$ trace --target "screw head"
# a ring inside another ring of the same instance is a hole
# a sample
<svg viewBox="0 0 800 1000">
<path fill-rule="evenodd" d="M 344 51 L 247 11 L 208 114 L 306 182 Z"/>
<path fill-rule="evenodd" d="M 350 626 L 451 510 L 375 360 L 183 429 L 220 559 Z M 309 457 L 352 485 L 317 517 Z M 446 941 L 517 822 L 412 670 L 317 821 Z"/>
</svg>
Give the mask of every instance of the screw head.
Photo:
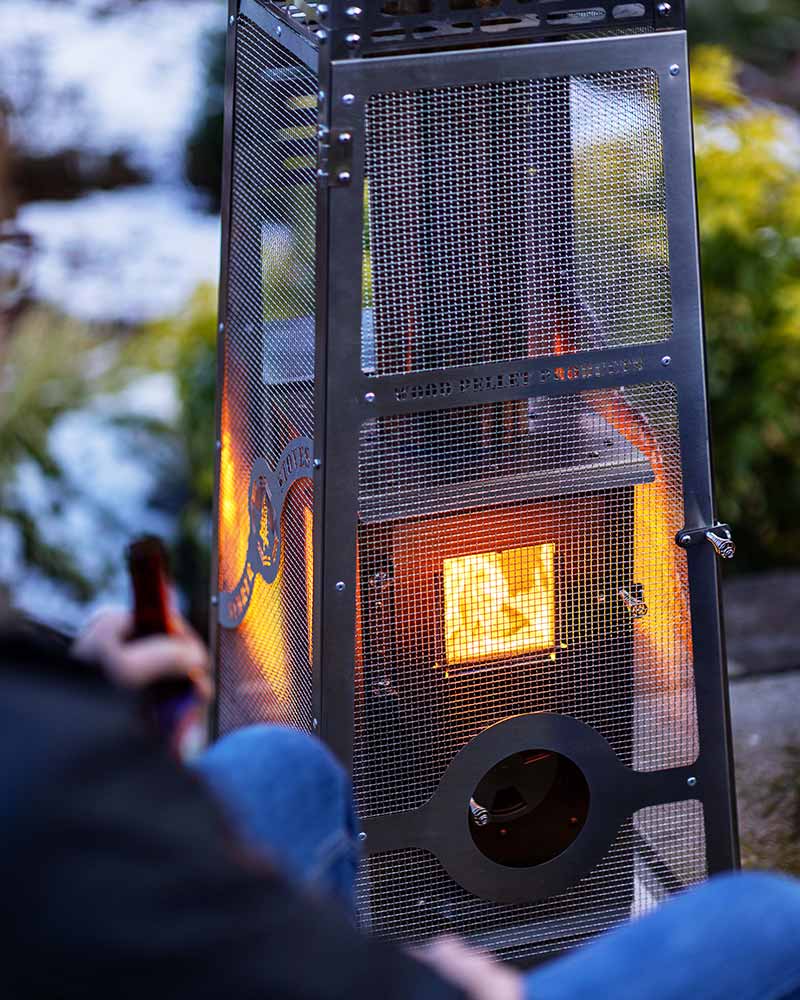
<svg viewBox="0 0 800 1000">
<path fill-rule="evenodd" d="M 351 173 L 346 170 L 342 170 L 337 173 L 337 180 L 342 184 L 346 185 L 350 183 L 351 179 Z"/>
<path fill-rule="evenodd" d="M 662 17 L 667 17 L 671 12 L 672 8 L 670 3 L 666 2 L 662 2 L 657 5 L 657 13 Z"/>
<path fill-rule="evenodd" d="M 367 836 L 366 832 L 362 831 L 358 833 L 358 840 L 363 843 L 367 840 Z"/>
<path fill-rule="evenodd" d="M 320 458 L 314 458 L 313 460 L 313 464 L 314 468 L 320 468 L 322 463 Z"/>
<path fill-rule="evenodd" d="M 363 12 L 362 8 L 355 6 L 351 6 L 346 9 L 346 16 L 351 19 L 358 20 L 362 16 Z"/>
<path fill-rule="evenodd" d="M 221 334 L 224 332 L 225 328 L 225 324 L 221 321 L 218 326 L 218 333 Z"/>
<path fill-rule="evenodd" d="M 222 444 L 221 440 L 217 440 L 216 443 L 216 448 L 217 450 L 221 450 L 222 446 Z"/>
<path fill-rule="evenodd" d="M 361 36 L 356 33 L 351 33 L 345 36 L 345 42 L 349 47 L 354 48 L 359 44 L 361 40 Z"/>
<path fill-rule="evenodd" d="M 669 68 L 669 74 L 674 77 L 678 76 L 680 72 L 680 68 L 678 64 L 672 64 Z"/>
<path fill-rule="evenodd" d="M 276 35 L 281 38 L 283 31 L 283 29 L 281 25 L 276 26 Z"/>
<path fill-rule="evenodd" d="M 376 398 L 375 393 L 370 391 L 365 394 L 364 398 L 365 402 L 370 404 L 374 403 Z"/>
<path fill-rule="evenodd" d="M 231 15 L 229 18 L 229 25 L 232 26 L 236 23 L 236 19 L 235 15 Z"/>
<path fill-rule="evenodd" d="M 212 607 L 213 606 L 217 606 L 219 602 L 219 599 L 217 595 L 212 595 L 211 600 Z"/>
<path fill-rule="evenodd" d="M 687 785 L 690 787 L 695 787 L 697 784 L 697 778 L 693 776 L 690 776 L 687 780 Z"/>
<path fill-rule="evenodd" d="M 352 133 L 345 131 L 339 134 L 338 138 L 338 142 L 343 145 L 345 145 L 352 142 Z"/>
<path fill-rule="evenodd" d="M 322 44 L 326 43 L 328 39 L 328 33 L 324 29 L 320 29 L 316 31 L 316 36 L 321 45 Z"/>
<path fill-rule="evenodd" d="M 318 729 L 319 725 L 318 719 L 313 717 L 312 724 L 313 729 Z"/>
<path fill-rule="evenodd" d="M 679 542 L 682 546 L 687 547 L 691 542 L 691 536 L 688 534 L 682 534 L 679 538 Z"/>
<path fill-rule="evenodd" d="M 670 356 L 666 356 L 662 357 L 661 362 L 662 366 L 667 367 L 671 366 L 671 360 L 672 360 Z"/>
<path fill-rule="evenodd" d="M 342 98 L 342 103 L 347 106 L 353 105 L 355 101 L 355 96 L 351 93 L 345 93 Z"/>
<path fill-rule="evenodd" d="M 322 3 L 317 5 L 317 14 L 321 17 L 325 17 L 329 12 L 329 5 Z"/>
<path fill-rule="evenodd" d="M 338 581 L 335 585 L 335 590 L 338 592 L 343 592 L 346 588 L 346 584 L 342 581 Z"/>
<path fill-rule="evenodd" d="M 323 104 L 326 98 L 326 93 L 324 90 L 320 89 L 318 92 L 318 101 Z"/>
</svg>

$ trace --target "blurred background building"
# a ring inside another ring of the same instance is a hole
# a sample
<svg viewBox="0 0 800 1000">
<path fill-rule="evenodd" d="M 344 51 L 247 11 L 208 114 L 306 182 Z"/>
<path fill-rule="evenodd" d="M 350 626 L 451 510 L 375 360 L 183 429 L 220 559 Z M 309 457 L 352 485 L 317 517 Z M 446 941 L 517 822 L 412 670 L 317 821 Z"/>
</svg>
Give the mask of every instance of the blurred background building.
<svg viewBox="0 0 800 1000">
<path fill-rule="evenodd" d="M 206 628 L 212 475 L 223 53 L 226 10 L 223 0 L 5 0 L 0 9 L 0 586 L 19 608 L 57 627 L 74 630 L 99 603 L 127 600 L 122 550 L 132 535 L 154 530 L 170 540 L 181 602 L 200 629 Z M 796 0 L 689 0 L 698 180 L 719 514 L 734 525 L 739 550 L 726 589 L 745 860 L 800 871 L 800 730 L 790 708 L 800 694 L 800 11 Z"/>
</svg>

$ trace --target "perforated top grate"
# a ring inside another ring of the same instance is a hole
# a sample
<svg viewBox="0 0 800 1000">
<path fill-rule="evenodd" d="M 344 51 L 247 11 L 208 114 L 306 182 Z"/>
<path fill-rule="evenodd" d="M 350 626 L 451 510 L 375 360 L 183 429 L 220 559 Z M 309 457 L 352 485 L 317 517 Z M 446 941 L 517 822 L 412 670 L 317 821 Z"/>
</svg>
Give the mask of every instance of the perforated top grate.
<svg viewBox="0 0 800 1000">
<path fill-rule="evenodd" d="M 362 369 L 380 375 L 657 342 L 671 337 L 672 323 L 659 94 L 656 74 L 647 68 L 579 77 L 513 81 L 378 95 L 369 101 L 366 113 L 368 195 Z"/>
<path fill-rule="evenodd" d="M 289 442 L 300 436 L 313 437 L 313 411 L 316 148 L 316 82 L 306 68 L 245 16 L 238 21 L 232 187 L 227 296 L 224 320 L 224 382 L 222 403 L 219 547 L 220 590 L 235 588 L 249 556 L 249 483 L 255 461 L 262 459 L 274 470 Z M 220 720 L 222 731 L 260 718 L 273 718 L 311 728 L 311 677 L 309 659 L 311 521 L 314 511 L 311 479 L 300 479 L 291 489 L 282 516 L 283 551 L 281 572 L 272 584 L 255 579 L 252 602 L 243 623 L 235 630 L 221 630 L 219 638 Z"/>
</svg>

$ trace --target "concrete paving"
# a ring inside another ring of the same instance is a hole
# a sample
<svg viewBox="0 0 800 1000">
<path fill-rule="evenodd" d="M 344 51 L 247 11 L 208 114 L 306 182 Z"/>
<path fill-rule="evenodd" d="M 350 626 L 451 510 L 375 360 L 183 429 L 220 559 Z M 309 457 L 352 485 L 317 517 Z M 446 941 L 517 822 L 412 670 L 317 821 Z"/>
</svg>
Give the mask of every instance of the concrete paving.
<svg viewBox="0 0 800 1000">
<path fill-rule="evenodd" d="M 743 864 L 747 867 L 779 869 L 800 875 L 800 672 L 733 680 L 730 687 L 741 842 Z"/>
</svg>

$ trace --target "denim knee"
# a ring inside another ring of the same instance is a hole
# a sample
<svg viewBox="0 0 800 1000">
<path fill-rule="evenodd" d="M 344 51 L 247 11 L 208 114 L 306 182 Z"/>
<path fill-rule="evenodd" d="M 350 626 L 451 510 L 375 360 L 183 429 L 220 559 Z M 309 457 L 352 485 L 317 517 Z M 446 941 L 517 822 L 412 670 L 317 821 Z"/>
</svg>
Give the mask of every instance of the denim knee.
<svg viewBox="0 0 800 1000">
<path fill-rule="evenodd" d="M 327 747 L 319 740 L 303 731 L 282 725 L 256 724 L 229 733 L 210 748 L 199 763 L 199 769 L 213 785 L 218 780 L 238 783 L 246 781 L 253 792 L 262 791 L 274 797 L 276 785 L 291 783 L 294 797 L 300 795 L 303 790 L 327 800 L 340 799 L 344 807 L 350 800 L 350 781 L 342 766 Z"/>
</svg>

